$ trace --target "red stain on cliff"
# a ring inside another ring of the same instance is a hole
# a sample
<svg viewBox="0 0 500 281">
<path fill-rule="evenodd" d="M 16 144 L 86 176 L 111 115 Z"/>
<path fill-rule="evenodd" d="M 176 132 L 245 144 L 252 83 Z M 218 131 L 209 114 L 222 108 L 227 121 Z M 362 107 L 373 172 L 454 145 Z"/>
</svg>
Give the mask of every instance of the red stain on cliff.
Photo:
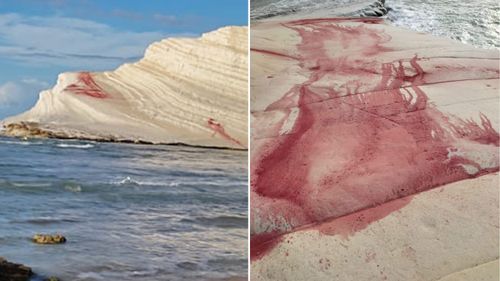
<svg viewBox="0 0 500 281">
<path fill-rule="evenodd" d="M 78 75 L 78 82 L 67 86 L 64 90 L 72 92 L 76 94 L 86 95 L 91 97 L 98 98 L 104 98 L 108 97 L 108 94 L 104 92 L 102 88 L 96 83 L 89 72 L 80 72 Z"/>
<path fill-rule="evenodd" d="M 336 19 L 316 19 L 287 22 L 284 26 L 298 32 L 302 41 L 297 45 L 298 55 L 296 59 L 300 67 L 309 73 L 308 80 L 293 87 L 279 100 L 268 106 L 266 111 L 280 110 L 289 115 L 292 107 L 298 108 L 299 113 L 290 132 L 267 141 L 268 150 L 253 158 L 251 183 L 254 196 L 265 198 L 276 207 L 259 211 L 259 220 L 264 224 L 274 226 L 273 233 L 282 233 L 294 229 L 313 226 L 320 222 L 327 222 L 317 227 L 320 232 L 326 234 L 338 234 L 346 237 L 408 204 L 412 195 L 445 184 L 498 170 L 498 167 L 483 170 L 479 164 L 451 152 L 455 150 L 454 142 L 457 137 L 484 144 L 498 146 L 499 136 L 485 115 L 481 115 L 481 125 L 471 121 L 452 122 L 428 102 L 427 96 L 419 86 L 425 84 L 426 71 L 420 66 L 418 56 L 390 62 L 378 62 L 376 55 L 389 50 L 382 45 L 390 41 L 391 37 L 379 30 L 369 28 L 365 25 L 348 25 Z M 462 165 L 471 165 L 479 171 L 474 174 L 468 174 Z M 259 241 L 270 241 L 258 238 L 251 246 L 260 249 Z M 277 243 L 266 243 L 265 252 Z M 339 85 L 330 81 L 345 81 Z M 452 128 L 453 134 L 443 127 Z M 274 135 L 280 135 L 278 127 Z"/>
<path fill-rule="evenodd" d="M 209 118 L 207 121 L 208 126 L 215 132 L 213 133 L 217 133 L 220 135 L 225 139 L 230 141 L 244 148 L 244 147 L 241 142 L 236 139 L 232 137 L 227 133 L 226 132 L 224 128 L 220 123 L 216 122 L 213 118 Z"/>
</svg>

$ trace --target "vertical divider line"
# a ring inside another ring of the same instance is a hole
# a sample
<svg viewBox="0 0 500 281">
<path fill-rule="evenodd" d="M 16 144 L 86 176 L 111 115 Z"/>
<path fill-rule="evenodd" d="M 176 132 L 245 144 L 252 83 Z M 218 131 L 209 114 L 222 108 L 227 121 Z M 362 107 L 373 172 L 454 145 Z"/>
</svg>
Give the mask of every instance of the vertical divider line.
<svg viewBox="0 0 500 281">
<path fill-rule="evenodd" d="M 251 251 L 250 234 L 250 217 L 251 213 L 250 198 L 250 173 L 251 169 L 250 165 L 251 145 L 251 123 L 250 106 L 251 94 L 250 90 L 251 60 L 250 43 L 251 37 L 250 6 L 251 8 L 250 1 L 252 0 L 248 0 L 247 7 L 247 24 L 248 28 L 247 35 L 247 46 L 248 44 L 247 53 L 247 115 L 248 113 L 247 122 L 247 148 L 248 146 L 247 153 L 247 212 L 247 265 L 248 267 L 247 272 L 248 280 L 251 280 L 251 262 L 250 255 Z"/>
</svg>

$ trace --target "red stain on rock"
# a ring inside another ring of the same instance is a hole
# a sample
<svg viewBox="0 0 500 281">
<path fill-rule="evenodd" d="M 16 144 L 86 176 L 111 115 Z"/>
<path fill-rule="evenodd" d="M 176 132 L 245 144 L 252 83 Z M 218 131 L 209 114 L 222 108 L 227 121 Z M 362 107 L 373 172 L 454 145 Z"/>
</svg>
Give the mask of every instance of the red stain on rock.
<svg viewBox="0 0 500 281">
<path fill-rule="evenodd" d="M 481 126 L 472 120 L 460 120 L 461 125 L 457 126 L 452 124 L 451 126 L 456 136 L 478 142 L 484 144 L 491 144 L 499 147 L 499 142 L 500 138 L 499 134 L 493 127 L 490 121 L 484 114 L 480 114 Z"/>
<path fill-rule="evenodd" d="M 274 51 L 260 49 L 252 48 L 250 50 L 254 52 L 264 53 L 265 54 L 275 56 L 283 57 L 291 59 L 297 59 L 297 58 L 291 55 L 281 53 Z"/>
<path fill-rule="evenodd" d="M 257 234 L 252 236 L 250 242 L 250 254 L 251 260 L 258 260 L 266 254 L 282 241 L 283 236 L 276 232 L 265 233 Z"/>
<path fill-rule="evenodd" d="M 365 228 L 372 223 L 377 221 L 385 217 L 391 213 L 400 209 L 408 204 L 411 200 L 411 196 L 387 202 L 381 205 L 366 209 L 344 216 L 335 218 L 330 221 L 326 221 L 314 228 L 324 234 L 331 235 L 339 235 L 347 240 L 349 236 Z M 371 255 L 367 255 L 366 261 L 368 262 L 374 259 L 376 254 L 371 252 Z"/>
<path fill-rule="evenodd" d="M 277 101 L 267 107 L 266 111 L 280 110 L 288 115 L 282 120 L 287 119 L 293 107 L 300 110 L 292 128 L 287 134 L 279 135 L 279 129 L 274 132 L 278 137 L 268 140 L 267 150 L 252 158 L 251 188 L 254 196 L 268 201 L 273 207 L 259 209 L 259 221 L 266 225 L 273 225 L 274 234 L 305 227 L 311 228 L 323 221 L 317 228 L 322 234 L 334 234 L 346 237 L 408 204 L 412 195 L 438 186 L 498 170 L 498 166 L 486 169 L 471 160 L 450 152 L 458 149 L 453 145 L 457 137 L 482 144 L 498 146 L 499 136 L 485 115 L 481 115 L 482 125 L 470 121 L 452 122 L 428 102 L 428 98 L 420 86 L 425 84 L 426 72 L 420 65 L 418 56 L 390 62 L 378 62 L 376 55 L 389 50 L 382 45 L 390 41 L 391 37 L 379 30 L 369 28 L 364 25 L 345 25 L 337 19 L 316 19 L 287 22 L 283 25 L 294 30 L 302 37 L 297 47 L 298 52 L 297 63 L 310 76 L 305 82 L 295 85 Z M 463 165 L 471 165 L 479 171 L 472 175 L 464 169 Z M 262 247 L 258 239 L 251 244 L 258 249 Z M 278 243 L 266 243 L 265 252 Z"/>
<path fill-rule="evenodd" d="M 89 72 L 80 72 L 78 75 L 78 82 L 67 86 L 64 90 L 77 94 L 85 95 L 96 98 L 104 98 L 108 97 L 108 94 L 104 92 L 102 88 L 96 83 Z"/>
<path fill-rule="evenodd" d="M 232 137 L 228 134 L 226 133 L 224 128 L 220 123 L 216 122 L 213 118 L 209 118 L 207 122 L 209 127 L 210 128 L 215 132 L 213 133 L 217 133 L 220 135 L 225 139 L 230 141 L 242 147 L 244 147 L 241 142 L 236 139 Z"/>
</svg>

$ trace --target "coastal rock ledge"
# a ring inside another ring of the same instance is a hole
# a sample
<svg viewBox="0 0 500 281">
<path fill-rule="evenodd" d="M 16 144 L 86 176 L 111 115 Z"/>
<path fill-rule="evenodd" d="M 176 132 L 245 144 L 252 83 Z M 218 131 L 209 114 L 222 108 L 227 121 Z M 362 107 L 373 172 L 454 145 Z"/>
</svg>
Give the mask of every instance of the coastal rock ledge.
<svg viewBox="0 0 500 281">
<path fill-rule="evenodd" d="M 163 144 L 182 144 L 198 146 L 247 149 L 247 27 L 229 26 L 204 34 L 199 38 L 170 38 L 152 44 L 147 48 L 144 58 L 135 63 L 125 64 L 113 71 L 65 73 L 60 74 L 56 85 L 51 89 L 42 91 L 36 106 L 21 114 L 1 121 L 3 135 L 21 137 L 47 137 Z"/>
<path fill-rule="evenodd" d="M 23 265 L 22 265 L 9 262 L 4 259 L 0 257 L 0 280 L 11 281 L 27 281 L 33 274 L 32 269 Z"/>
<path fill-rule="evenodd" d="M 458 42 L 400 28 L 381 18 L 322 18 L 252 21 L 251 44 L 251 127 L 250 180 L 251 280 L 259 281 L 304 280 L 369 281 L 420 281 L 499 280 L 499 204 L 500 84 L 500 51 L 479 49 Z"/>
</svg>

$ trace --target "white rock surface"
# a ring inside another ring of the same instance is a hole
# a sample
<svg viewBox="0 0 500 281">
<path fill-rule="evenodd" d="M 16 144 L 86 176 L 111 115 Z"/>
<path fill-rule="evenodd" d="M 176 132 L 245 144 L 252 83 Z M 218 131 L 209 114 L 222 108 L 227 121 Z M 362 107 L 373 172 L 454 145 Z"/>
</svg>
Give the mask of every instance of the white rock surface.
<svg viewBox="0 0 500 281">
<path fill-rule="evenodd" d="M 368 18 L 359 19 L 323 18 L 297 19 L 293 18 L 253 22 L 251 33 L 251 230 L 251 280 L 433 281 L 468 280 L 498 281 L 499 217 L 499 100 L 499 50 L 480 50 L 454 41 L 394 27 L 382 19 Z"/>
<path fill-rule="evenodd" d="M 114 71 L 89 73 L 85 72 L 60 74 L 56 85 L 51 89 L 41 92 L 37 104 L 25 113 L 3 120 L 7 134 L 19 136 L 30 135 L 124 141 L 140 141 L 154 143 L 180 143 L 189 145 L 243 149 L 247 148 L 247 67 L 248 63 L 247 38 L 247 27 L 224 27 L 224 28 L 205 34 L 200 38 L 171 38 L 154 43 L 147 48 L 144 58 L 135 63 L 122 65 Z"/>
<path fill-rule="evenodd" d="M 323 234 L 320 229 L 335 228 L 336 221 L 326 222 L 316 228 L 294 232 L 283 237 L 282 242 L 267 255 L 257 262 L 252 264 L 252 280 L 365 280 L 452 281 L 464 280 L 471 281 L 498 281 L 498 251 L 499 247 L 498 226 L 499 217 L 498 212 L 498 174 L 491 174 L 480 178 L 453 183 L 440 188 L 421 193 L 413 197 L 406 206 L 359 231 L 347 237 Z M 349 215 L 353 218 L 365 216 L 371 212 L 377 212 L 375 208 Z"/>
</svg>

